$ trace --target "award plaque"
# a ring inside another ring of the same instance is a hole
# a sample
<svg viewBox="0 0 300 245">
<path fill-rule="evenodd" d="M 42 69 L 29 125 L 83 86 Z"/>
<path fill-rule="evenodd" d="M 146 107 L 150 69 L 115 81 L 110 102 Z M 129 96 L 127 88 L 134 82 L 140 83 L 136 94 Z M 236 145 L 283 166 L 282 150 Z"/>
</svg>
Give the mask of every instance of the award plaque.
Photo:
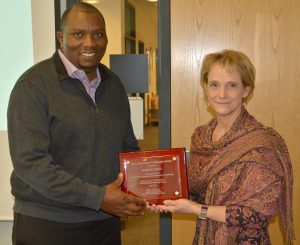
<svg viewBox="0 0 300 245">
<path fill-rule="evenodd" d="M 172 149 L 166 149 L 149 151 L 135 152 L 120 153 L 120 169 L 124 176 L 123 182 L 121 186 L 122 191 L 129 194 L 140 197 L 146 200 L 151 204 L 162 204 L 164 200 L 168 199 L 173 200 L 181 198 L 188 198 L 187 176 L 186 171 L 186 163 L 185 148 L 174 148 Z"/>
</svg>

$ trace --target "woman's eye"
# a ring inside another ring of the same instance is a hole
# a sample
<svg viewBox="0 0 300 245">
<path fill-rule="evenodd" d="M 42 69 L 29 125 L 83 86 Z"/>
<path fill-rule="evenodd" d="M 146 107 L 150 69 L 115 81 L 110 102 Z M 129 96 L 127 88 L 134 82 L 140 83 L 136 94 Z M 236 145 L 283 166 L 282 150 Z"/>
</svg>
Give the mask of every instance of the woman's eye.
<svg viewBox="0 0 300 245">
<path fill-rule="evenodd" d="M 218 83 L 216 82 L 209 82 L 208 85 L 209 88 L 217 88 L 218 87 Z"/>
<path fill-rule="evenodd" d="M 229 83 L 229 86 L 227 86 L 231 89 L 237 88 L 240 86 L 236 83 Z"/>
</svg>

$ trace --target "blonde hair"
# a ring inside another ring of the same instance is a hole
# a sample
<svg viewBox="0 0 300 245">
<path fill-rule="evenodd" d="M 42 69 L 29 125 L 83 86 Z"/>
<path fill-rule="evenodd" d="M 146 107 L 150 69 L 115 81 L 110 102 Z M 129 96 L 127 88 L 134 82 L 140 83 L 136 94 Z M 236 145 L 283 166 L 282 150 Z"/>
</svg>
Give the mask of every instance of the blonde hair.
<svg viewBox="0 0 300 245">
<path fill-rule="evenodd" d="M 201 72 L 200 74 L 201 84 L 203 86 L 207 85 L 208 81 L 208 74 L 214 64 L 219 64 L 225 67 L 230 72 L 235 70 L 239 73 L 244 87 L 250 87 L 250 91 L 248 97 L 253 91 L 255 87 L 255 78 L 256 72 L 254 66 L 248 57 L 243 53 L 239 51 L 231 50 L 224 50 L 220 52 L 213 53 L 206 55 L 202 63 Z"/>
</svg>

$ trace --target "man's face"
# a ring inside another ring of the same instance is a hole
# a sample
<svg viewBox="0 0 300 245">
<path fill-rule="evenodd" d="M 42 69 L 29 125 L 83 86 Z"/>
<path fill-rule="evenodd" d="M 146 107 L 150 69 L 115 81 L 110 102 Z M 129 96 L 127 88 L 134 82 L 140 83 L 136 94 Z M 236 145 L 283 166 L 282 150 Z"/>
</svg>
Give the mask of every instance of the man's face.
<svg viewBox="0 0 300 245">
<path fill-rule="evenodd" d="M 99 14 L 95 12 L 85 12 L 79 9 L 73 9 L 70 13 L 66 20 L 64 28 L 62 31 L 57 33 L 57 37 L 60 43 L 62 50 L 64 54 L 74 66 L 85 71 L 89 79 L 92 79 L 96 77 L 96 71 L 97 67 L 105 52 L 108 41 L 107 39 L 105 25 L 103 18 Z"/>
</svg>

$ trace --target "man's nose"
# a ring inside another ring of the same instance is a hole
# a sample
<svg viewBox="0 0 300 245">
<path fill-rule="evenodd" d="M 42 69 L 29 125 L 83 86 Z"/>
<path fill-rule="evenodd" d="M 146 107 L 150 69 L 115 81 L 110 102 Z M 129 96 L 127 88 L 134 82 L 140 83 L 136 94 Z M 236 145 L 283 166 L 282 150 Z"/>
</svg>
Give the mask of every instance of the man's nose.
<svg viewBox="0 0 300 245">
<path fill-rule="evenodd" d="M 86 35 L 84 41 L 84 45 L 87 46 L 91 46 L 95 45 L 95 41 L 92 35 Z"/>
</svg>

